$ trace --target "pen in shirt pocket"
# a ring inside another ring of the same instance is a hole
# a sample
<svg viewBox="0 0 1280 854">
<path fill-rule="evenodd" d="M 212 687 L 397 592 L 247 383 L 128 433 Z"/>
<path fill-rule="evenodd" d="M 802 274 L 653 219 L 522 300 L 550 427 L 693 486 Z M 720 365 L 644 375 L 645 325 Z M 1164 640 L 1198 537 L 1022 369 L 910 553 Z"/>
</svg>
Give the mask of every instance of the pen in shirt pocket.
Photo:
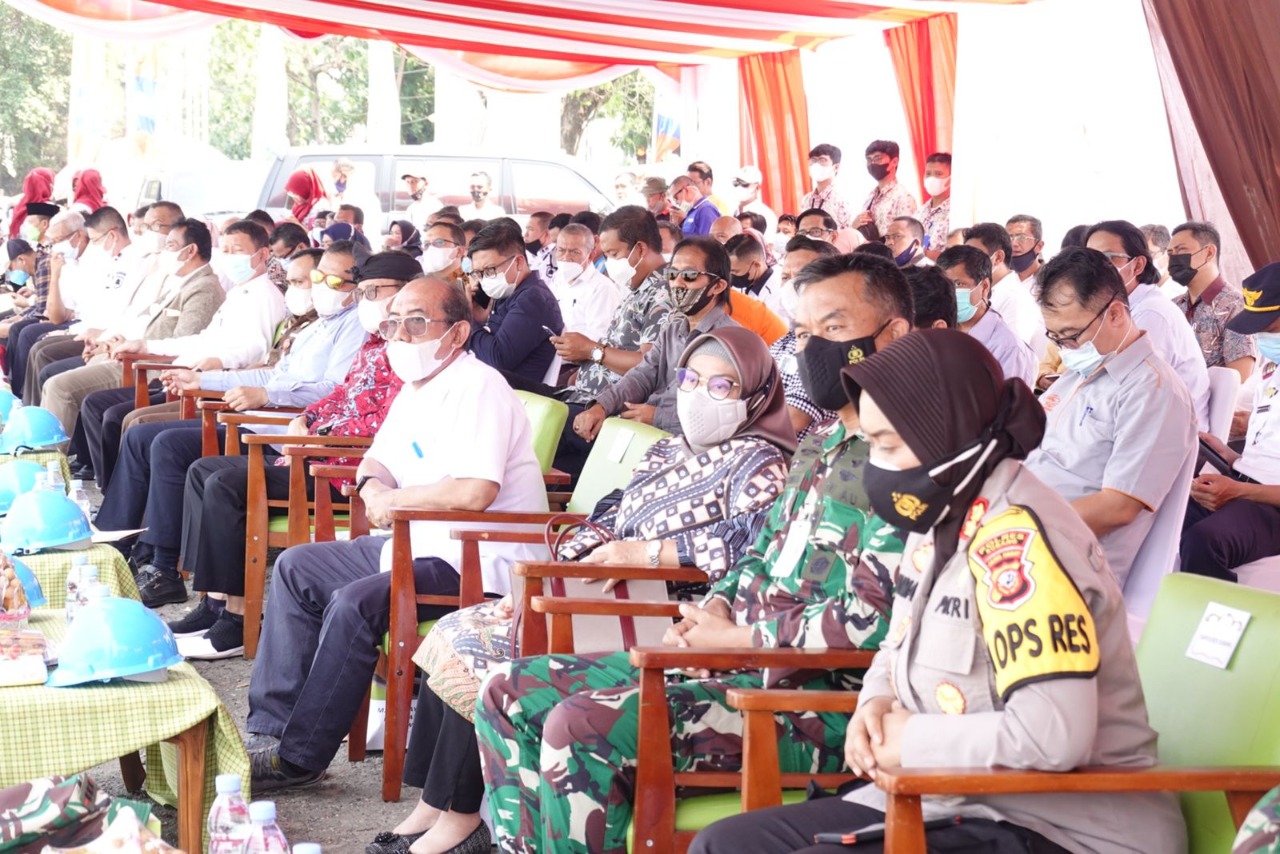
<svg viewBox="0 0 1280 854">
<path fill-rule="evenodd" d="M 415 454 L 417 458 L 421 459 L 425 457 L 418 443 L 415 441 L 411 443 L 411 447 Z"/>
<path fill-rule="evenodd" d="M 1086 406 L 1083 413 L 1078 426 L 1082 426 L 1094 410 L 1093 406 Z"/>
</svg>

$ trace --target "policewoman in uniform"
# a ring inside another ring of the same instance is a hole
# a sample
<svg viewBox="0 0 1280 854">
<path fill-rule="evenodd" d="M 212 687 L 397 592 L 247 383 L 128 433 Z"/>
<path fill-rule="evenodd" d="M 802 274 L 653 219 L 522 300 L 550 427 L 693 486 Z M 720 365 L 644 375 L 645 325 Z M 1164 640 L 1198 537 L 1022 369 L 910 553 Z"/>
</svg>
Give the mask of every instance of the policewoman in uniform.
<svg viewBox="0 0 1280 854">
<path fill-rule="evenodd" d="M 858 410 L 871 453 L 863 484 L 878 515 L 909 532 L 887 636 L 868 672 L 846 738 L 845 760 L 855 772 L 872 778 L 880 767 L 1009 767 L 1062 772 L 1083 765 L 1148 766 L 1155 762 L 1156 734 L 1149 726 L 1121 596 L 1097 540 L 1067 503 L 1020 463 L 1044 435 L 1045 415 L 1022 380 L 1004 381 L 998 364 L 977 340 L 953 330 L 925 330 L 906 335 L 870 359 L 844 369 L 845 387 Z M 1185 852 L 1184 822 L 1172 794 L 1072 794 L 926 799 L 925 820 L 959 816 L 961 823 L 927 831 L 930 851 L 1036 852 Z M 875 785 L 865 785 L 845 795 L 745 814 L 711 826 L 698 837 L 693 852 L 794 852 L 881 851 L 882 842 L 852 846 L 814 845 L 816 833 L 846 833 L 883 821 L 884 796 Z"/>
</svg>

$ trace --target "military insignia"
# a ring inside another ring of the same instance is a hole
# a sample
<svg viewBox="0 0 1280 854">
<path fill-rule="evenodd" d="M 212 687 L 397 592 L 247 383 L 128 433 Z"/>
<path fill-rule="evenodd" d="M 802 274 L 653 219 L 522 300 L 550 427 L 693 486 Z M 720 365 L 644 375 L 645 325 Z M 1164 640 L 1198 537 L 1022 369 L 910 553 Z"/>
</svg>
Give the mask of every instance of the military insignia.
<svg viewBox="0 0 1280 854">
<path fill-rule="evenodd" d="M 944 714 L 953 715 L 963 715 L 966 709 L 966 700 L 963 694 L 957 686 L 945 681 L 938 684 L 935 690 L 935 699 L 939 708 Z"/>
<path fill-rule="evenodd" d="M 1272 398 L 1276 396 L 1278 390 L 1276 386 L 1271 386 L 1264 390 L 1264 397 L 1268 398 Z"/>
<path fill-rule="evenodd" d="M 1245 303 L 1248 307 L 1253 307 L 1257 301 L 1263 294 L 1263 290 L 1250 290 L 1246 288 L 1242 290 Z"/>
<path fill-rule="evenodd" d="M 1046 412 L 1051 412 L 1057 406 L 1060 401 L 1059 395 L 1055 394 L 1050 394 L 1042 398 L 1042 405 Z"/>
<path fill-rule="evenodd" d="M 1270 379 L 1272 375 L 1276 372 L 1277 367 L 1277 363 L 1268 361 L 1264 366 L 1262 372 L 1262 377 L 1264 381 Z"/>
<path fill-rule="evenodd" d="M 928 503 L 921 502 L 917 496 L 910 494 L 894 492 L 890 495 L 894 503 L 894 509 L 902 516 L 913 521 L 917 520 L 929 507 Z"/>
<path fill-rule="evenodd" d="M 913 551 L 912 556 L 912 565 L 918 572 L 922 574 L 926 573 L 932 564 L 934 552 L 934 545 L 931 541 L 922 544 Z"/>
<path fill-rule="evenodd" d="M 971 504 L 961 531 L 961 539 L 966 541 L 972 539 L 976 532 L 982 519 L 989 507 L 989 502 L 983 498 L 979 498 Z"/>
<path fill-rule="evenodd" d="M 863 350 L 858 347 L 851 347 L 848 353 L 848 365 L 854 365 L 860 363 L 866 358 Z"/>
<path fill-rule="evenodd" d="M 986 571 L 984 581 L 987 587 L 987 598 L 990 605 L 998 609 L 1012 611 L 1029 598 L 1035 592 L 1035 583 L 1031 573 L 1032 566 L 1028 558 L 1031 547 L 1038 534 L 1035 530 L 1027 528 L 1009 528 L 970 549 L 970 558 Z"/>
</svg>

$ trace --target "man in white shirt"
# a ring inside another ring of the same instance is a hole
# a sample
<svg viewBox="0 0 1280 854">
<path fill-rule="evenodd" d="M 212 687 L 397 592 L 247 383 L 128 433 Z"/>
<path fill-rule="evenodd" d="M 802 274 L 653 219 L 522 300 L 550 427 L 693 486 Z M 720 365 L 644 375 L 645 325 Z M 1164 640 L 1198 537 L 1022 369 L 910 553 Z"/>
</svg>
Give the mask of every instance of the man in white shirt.
<svg viewBox="0 0 1280 854">
<path fill-rule="evenodd" d="M 808 153 L 809 176 L 814 183 L 813 189 L 802 197 L 797 210 L 804 211 L 815 209 L 825 211 L 836 224 L 832 230 L 851 228 L 856 210 L 855 206 L 837 186 L 835 180 L 839 174 L 842 152 L 837 146 L 823 143 L 816 146 Z"/>
<path fill-rule="evenodd" d="M 1036 276 L 1042 265 L 1041 254 L 1044 248 L 1042 223 L 1037 217 L 1019 213 L 1006 222 L 1006 230 L 1010 237 L 1013 253 L 1009 260 L 1009 266 L 1016 274 L 1034 298 L 1038 290 Z"/>
<path fill-rule="evenodd" d="M 458 212 L 464 221 L 479 219 L 487 221 L 503 217 L 506 213 L 500 202 L 489 199 L 492 188 L 492 178 L 485 172 L 479 171 L 471 175 L 469 190 L 472 202 L 461 207 Z"/>
<path fill-rule="evenodd" d="M 735 215 L 740 216 L 744 213 L 758 213 L 765 218 L 765 228 L 763 232 L 765 239 L 771 241 L 777 230 L 777 214 L 760 199 L 762 174 L 756 166 L 747 165 L 741 167 L 735 175 L 732 183 L 738 203 Z"/>
<path fill-rule="evenodd" d="M 914 218 L 922 223 L 926 236 L 926 253 L 931 260 L 936 260 L 944 249 L 950 228 L 950 203 L 952 158 L 950 153 L 936 152 L 927 156 L 924 175 L 924 189 L 928 197 L 920 206 Z"/>
<path fill-rule="evenodd" d="M 1137 227 L 1125 221 L 1102 221 L 1091 227 L 1086 236 L 1086 247 L 1102 252 L 1116 266 L 1125 284 L 1134 323 L 1148 334 L 1155 352 L 1168 363 L 1185 384 L 1193 405 L 1199 430 L 1208 430 L 1209 383 L 1205 358 L 1194 332 L 1182 313 L 1156 286 L 1159 276 L 1148 254 L 1146 238 Z"/>
<path fill-rule="evenodd" d="M 440 209 L 443 205 L 439 198 L 429 193 L 428 188 L 429 181 L 426 176 L 416 175 L 406 173 L 400 177 L 405 183 L 409 191 L 411 202 L 405 212 L 405 217 L 421 232 L 425 231 L 428 217 Z"/>
<path fill-rule="evenodd" d="M 555 243 L 556 272 L 550 282 L 550 287 L 560 307 L 564 330 L 552 330 L 561 336 L 568 331 L 577 332 L 593 340 L 599 339 L 610 326 L 623 296 L 619 287 L 607 276 L 598 271 L 589 261 L 596 242 L 593 233 L 584 225 L 572 223 L 561 229 Z"/>
<path fill-rule="evenodd" d="M 792 319 L 782 301 L 782 286 L 779 267 L 767 265 L 764 246 L 754 234 L 739 234 L 729 239 L 724 245 L 730 259 L 731 287 L 758 299 L 789 325 Z"/>
<path fill-rule="evenodd" d="M 964 230 L 964 244 L 982 249 L 991 260 L 993 285 L 989 297 L 990 303 L 1020 339 L 1029 345 L 1038 359 L 1042 359 L 1047 347 L 1044 318 L 1036 301 L 1008 262 L 1014 253 L 1007 229 L 997 223 L 981 223 Z"/>
<path fill-rule="evenodd" d="M 471 312 L 464 293 L 442 281 L 424 278 L 409 283 L 393 300 L 386 327 L 390 365 L 405 383 L 359 467 L 356 486 L 373 524 L 387 527 L 390 507 L 481 512 L 546 512 L 546 493 L 532 445 L 531 427 L 520 403 L 499 373 L 466 352 Z M 377 644 L 389 627 L 390 540 L 363 536 L 350 542 L 308 544 L 288 549 L 277 562 L 249 692 L 248 730 L 258 736 L 249 753 L 255 793 L 312 782 L 323 776 L 357 712 L 377 663 Z M 415 521 L 410 524 L 416 590 L 422 594 L 452 595 L 459 590 L 460 542 L 449 537 L 461 524 Z M 496 594 L 508 593 L 510 563 L 535 556 L 530 546 L 493 543 L 481 547 L 485 591 Z M 442 609 L 419 606 L 418 620 L 432 619 Z"/>
<path fill-rule="evenodd" d="M 1006 378 L 1021 378 L 1032 389 L 1035 385 L 1038 363 L 1030 347 L 1011 330 L 997 311 L 991 307 L 991 260 L 984 251 L 972 246 L 958 246 L 946 249 L 937 260 L 937 266 L 954 285 L 957 308 L 957 328 L 978 340 L 988 349 L 1000 364 Z"/>
<path fill-rule="evenodd" d="M 924 247 L 925 230 L 922 223 L 911 216 L 900 216 L 891 221 L 883 239 L 884 243 L 892 251 L 895 265 L 901 269 L 920 266 L 927 266 L 933 263 L 926 255 Z"/>
</svg>

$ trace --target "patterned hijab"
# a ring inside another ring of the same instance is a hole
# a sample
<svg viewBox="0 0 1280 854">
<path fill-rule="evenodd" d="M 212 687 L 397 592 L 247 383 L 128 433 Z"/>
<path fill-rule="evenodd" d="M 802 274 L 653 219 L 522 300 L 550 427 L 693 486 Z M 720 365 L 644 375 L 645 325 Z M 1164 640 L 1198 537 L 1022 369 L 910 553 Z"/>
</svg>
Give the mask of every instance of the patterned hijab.
<svg viewBox="0 0 1280 854">
<path fill-rule="evenodd" d="M 763 340 L 758 334 L 739 326 L 726 326 L 715 329 L 692 340 L 681 355 L 677 367 L 684 367 L 692 355 L 710 339 L 717 341 L 727 352 L 728 358 L 737 370 L 742 391 L 741 396 L 747 403 L 747 419 L 737 433 L 737 437 L 756 436 L 773 444 L 789 456 L 794 454 L 798 444 L 795 431 L 786 407 L 785 396 L 777 366 Z"/>
</svg>

